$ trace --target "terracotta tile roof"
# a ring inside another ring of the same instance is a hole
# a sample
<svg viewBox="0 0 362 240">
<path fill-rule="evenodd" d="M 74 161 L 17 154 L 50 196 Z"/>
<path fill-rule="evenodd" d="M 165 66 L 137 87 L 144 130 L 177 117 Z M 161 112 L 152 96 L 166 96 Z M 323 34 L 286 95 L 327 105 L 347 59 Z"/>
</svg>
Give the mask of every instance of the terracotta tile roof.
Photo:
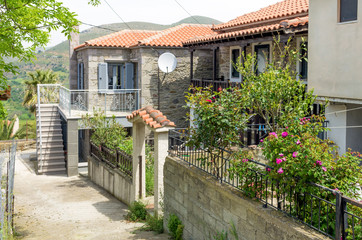
<svg viewBox="0 0 362 240">
<path fill-rule="evenodd" d="M 239 37 L 249 35 L 253 35 L 259 33 L 263 33 L 275 31 L 280 29 L 281 28 L 280 24 L 269 24 L 271 25 L 257 26 L 259 27 L 250 28 L 238 31 L 235 31 L 223 33 L 218 34 L 216 33 L 203 37 L 199 37 L 191 39 L 188 40 L 184 42 L 184 45 L 188 45 L 198 43 L 204 42 L 215 41 L 231 38 Z"/>
<path fill-rule="evenodd" d="M 155 31 L 135 30 L 123 30 L 118 32 L 87 41 L 84 43 L 76 47 L 75 50 L 86 46 L 107 47 L 121 47 L 126 48 L 132 45 L 138 44 L 137 43 L 141 40 L 147 38 L 156 34 L 160 32 L 159 31 Z"/>
<path fill-rule="evenodd" d="M 145 39 L 140 40 L 137 45 L 140 46 L 148 46 L 159 47 L 163 46 L 168 47 L 182 47 L 182 42 L 194 37 L 199 36 L 204 36 L 214 33 L 211 29 L 211 25 L 189 24 L 180 24 L 180 25 L 164 30 L 159 33 Z"/>
<path fill-rule="evenodd" d="M 163 115 L 163 113 L 158 110 L 157 110 L 150 106 L 146 106 L 146 107 L 140 109 L 132 112 L 132 114 L 128 115 L 127 118 L 129 120 L 139 117 L 145 122 L 145 124 L 155 129 L 165 127 L 177 127 L 174 123 L 167 119 L 167 117 Z"/>
<path fill-rule="evenodd" d="M 284 27 L 285 28 L 289 28 L 294 27 L 303 26 L 307 25 L 309 21 L 309 17 L 307 15 L 306 17 L 298 18 L 300 17 L 289 20 L 285 20 L 280 23 L 280 25 Z"/>
<path fill-rule="evenodd" d="M 264 21 L 282 18 L 287 18 L 294 15 L 301 14 L 308 14 L 309 4 L 309 0 L 285 0 L 269 6 L 261 9 L 257 11 L 245 14 L 225 23 L 219 24 L 213 27 L 213 30 L 220 31 L 225 30 L 229 28 L 237 27 L 241 25 L 249 24 Z"/>
<path fill-rule="evenodd" d="M 281 21 L 280 23 L 258 26 L 237 31 L 234 31 L 222 33 L 216 33 L 206 36 L 193 38 L 186 41 L 184 42 L 184 46 L 198 43 L 215 41 L 245 36 L 276 31 L 278 31 L 294 27 L 303 26 L 307 25 L 309 21 L 308 20 L 308 16 L 306 16 L 306 17 L 290 19 Z"/>
</svg>

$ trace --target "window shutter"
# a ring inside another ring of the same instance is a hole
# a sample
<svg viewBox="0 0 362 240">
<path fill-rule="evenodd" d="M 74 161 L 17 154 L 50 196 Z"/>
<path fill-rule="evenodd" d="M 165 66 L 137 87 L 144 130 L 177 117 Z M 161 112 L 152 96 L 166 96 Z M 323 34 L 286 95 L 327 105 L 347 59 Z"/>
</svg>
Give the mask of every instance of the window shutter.
<svg viewBox="0 0 362 240">
<path fill-rule="evenodd" d="M 108 77 L 108 72 L 107 63 L 99 63 L 98 66 L 98 89 L 102 90 L 106 90 L 107 89 Z"/>
<path fill-rule="evenodd" d="M 134 64 L 132 63 L 126 63 L 125 66 L 126 85 L 126 89 L 134 89 Z"/>
</svg>

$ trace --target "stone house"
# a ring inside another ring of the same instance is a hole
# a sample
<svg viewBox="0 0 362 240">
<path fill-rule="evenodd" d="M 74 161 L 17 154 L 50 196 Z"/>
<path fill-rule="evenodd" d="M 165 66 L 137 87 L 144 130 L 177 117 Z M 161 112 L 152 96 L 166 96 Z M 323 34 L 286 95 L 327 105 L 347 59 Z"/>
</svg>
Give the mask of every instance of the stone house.
<svg viewBox="0 0 362 240">
<path fill-rule="evenodd" d="M 188 90 L 189 85 L 190 63 L 189 52 L 187 48 L 183 48 L 182 41 L 198 36 L 208 35 L 212 33 L 210 26 L 206 25 L 186 24 L 182 24 L 162 31 L 125 30 L 88 41 L 74 48 L 77 63 L 70 66 L 71 70 L 77 75 L 70 79 L 70 89 L 81 89 L 98 90 L 105 89 L 109 90 L 140 89 L 139 104 L 142 107 L 149 105 L 155 106 L 171 119 L 179 127 L 185 127 L 187 123 L 185 118 L 186 114 L 184 93 Z M 210 52 L 201 50 L 195 57 L 194 64 L 194 74 L 198 77 L 211 77 L 210 72 L 211 63 Z M 176 69 L 171 73 L 166 74 L 160 71 L 157 64 L 158 58 L 164 52 L 169 52 L 175 55 L 178 63 Z M 122 121 L 123 125 L 128 127 L 126 121 Z M 109 101 L 110 104 L 118 104 L 114 101 Z"/>
<path fill-rule="evenodd" d="M 46 85 L 38 86 L 39 104 L 37 108 L 38 113 L 38 173 L 67 171 L 68 176 L 78 175 L 78 166 L 84 166 L 90 150 L 89 140 L 91 132 L 83 127 L 81 119 L 85 114 L 91 114 L 96 110 L 105 112 L 107 117 L 115 116 L 117 121 L 130 131 L 131 125 L 126 118 L 131 112 L 147 105 L 151 105 L 160 110 L 179 127 L 186 127 L 188 123 L 186 122 L 185 94 L 189 86 L 190 63 L 189 50 L 182 46 L 182 42 L 197 36 L 212 34 L 211 25 L 183 24 L 161 31 L 125 30 L 101 37 L 79 44 L 79 35 L 73 34 L 70 43 L 70 90 L 58 85 Z M 197 52 L 194 58 L 194 75 L 200 78 L 209 77 L 211 71 L 210 52 L 206 50 Z M 160 71 L 157 64 L 159 55 L 168 51 L 176 56 L 178 64 L 174 71 L 166 74 Z"/>
<path fill-rule="evenodd" d="M 248 13 L 238 17 L 228 22 L 219 24 L 212 27 L 213 33 L 207 36 L 203 36 L 188 40 L 183 43 L 184 47 L 189 47 L 191 54 L 191 59 L 200 51 L 208 50 L 211 56 L 212 68 L 209 79 L 201 79 L 194 75 L 190 75 L 191 83 L 195 86 L 204 86 L 213 84 L 215 90 L 221 87 L 223 88 L 242 81 L 241 74 L 235 69 L 233 65 L 243 53 L 256 55 L 256 71 L 261 72 L 265 70 L 266 63 L 278 58 L 279 52 L 275 50 L 279 43 L 282 48 L 290 40 L 289 44 L 298 51 L 302 56 L 306 56 L 306 47 L 301 47 L 303 43 L 307 46 L 308 42 L 308 16 L 309 4 L 308 0 L 285 0 L 253 12 Z M 294 67 L 297 74 L 297 79 L 308 85 L 308 63 L 304 58 L 301 62 L 296 60 Z M 255 131 L 256 136 L 248 138 L 246 145 L 259 144 L 259 139 Z M 263 120 L 256 115 L 252 120 L 254 124 L 264 124 Z M 314 111 L 318 112 L 317 105 Z M 277 44 L 276 39 L 280 39 Z M 264 126 L 259 125 L 259 128 Z"/>
<path fill-rule="evenodd" d="M 340 0 L 334 1 L 321 0 L 310 2 L 310 13 L 309 46 L 310 50 L 309 59 L 309 85 L 321 101 L 329 100 L 329 105 L 326 110 L 326 117 L 329 122 L 328 126 L 331 130 L 328 134 L 330 139 L 334 141 L 339 147 L 339 152 L 344 153 L 349 147 L 354 151 L 362 151 L 361 137 L 362 135 L 362 79 L 359 71 L 362 65 L 362 61 L 361 57 L 362 51 L 362 24 L 360 20 L 362 16 L 362 6 L 361 2 L 357 0 L 345 1 Z"/>
</svg>

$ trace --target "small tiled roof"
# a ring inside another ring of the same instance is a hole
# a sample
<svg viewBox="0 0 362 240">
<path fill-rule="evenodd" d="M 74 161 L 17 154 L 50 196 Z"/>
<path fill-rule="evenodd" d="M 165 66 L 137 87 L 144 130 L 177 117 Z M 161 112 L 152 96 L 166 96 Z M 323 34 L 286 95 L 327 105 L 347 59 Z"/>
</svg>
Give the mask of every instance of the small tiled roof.
<svg viewBox="0 0 362 240">
<path fill-rule="evenodd" d="M 135 30 L 123 30 L 118 32 L 87 41 L 84 43 L 76 47 L 75 50 L 86 46 L 105 47 L 121 47 L 126 48 L 133 45 L 137 44 L 140 40 L 147 38 L 156 34 L 160 32 L 161 31 L 155 31 Z"/>
<path fill-rule="evenodd" d="M 309 0 L 285 0 L 269 6 L 261 9 L 257 11 L 245 14 L 234 19 L 228 22 L 219 24 L 213 27 L 213 30 L 220 31 L 225 30 L 229 28 L 237 27 L 241 25 L 250 24 L 258 22 L 276 19 L 283 18 L 287 18 L 299 14 L 307 14 L 309 6 Z"/>
<path fill-rule="evenodd" d="M 150 106 L 146 106 L 146 107 L 140 109 L 132 112 L 132 114 L 128 115 L 126 119 L 131 120 L 137 117 L 140 117 L 145 123 L 147 125 L 155 129 L 165 127 L 177 127 L 174 123 L 167 119 L 167 117 L 163 115 L 163 113 L 158 110 L 157 110 Z"/>
<path fill-rule="evenodd" d="M 161 46 L 170 47 L 182 47 L 182 42 L 195 37 L 200 36 L 204 36 L 214 33 L 211 29 L 211 25 L 189 24 L 180 24 L 180 25 L 164 30 L 152 36 L 145 39 L 140 40 L 137 45 L 140 46 L 150 46 L 157 47 Z"/>
</svg>

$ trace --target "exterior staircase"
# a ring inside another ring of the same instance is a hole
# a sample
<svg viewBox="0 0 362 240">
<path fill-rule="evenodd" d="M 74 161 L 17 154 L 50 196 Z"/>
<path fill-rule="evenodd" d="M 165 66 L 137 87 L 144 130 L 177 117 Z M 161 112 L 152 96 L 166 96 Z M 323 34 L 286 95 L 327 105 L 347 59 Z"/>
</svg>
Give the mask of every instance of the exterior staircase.
<svg viewBox="0 0 362 240">
<path fill-rule="evenodd" d="M 36 116 L 37 124 L 37 174 L 47 174 L 51 173 L 56 174 L 62 174 L 66 173 L 66 165 L 64 151 L 63 139 L 60 116 L 58 110 L 58 105 L 54 104 L 41 104 L 39 113 L 39 106 L 37 106 L 37 112 Z"/>
</svg>

